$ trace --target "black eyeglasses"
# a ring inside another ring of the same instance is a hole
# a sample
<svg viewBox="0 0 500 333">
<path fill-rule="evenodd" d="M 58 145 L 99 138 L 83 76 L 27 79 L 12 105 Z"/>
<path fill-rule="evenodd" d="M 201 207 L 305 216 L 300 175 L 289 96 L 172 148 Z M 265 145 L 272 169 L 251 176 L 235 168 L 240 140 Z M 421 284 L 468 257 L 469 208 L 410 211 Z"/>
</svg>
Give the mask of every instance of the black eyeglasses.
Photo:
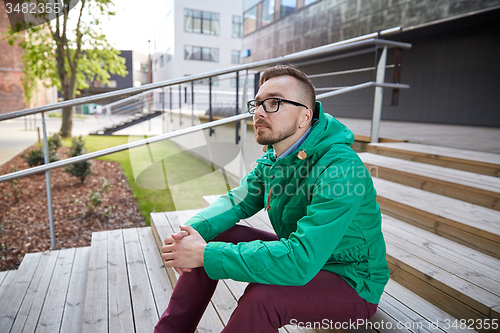
<svg viewBox="0 0 500 333">
<path fill-rule="evenodd" d="M 304 107 L 308 109 L 308 107 L 307 106 L 297 102 L 280 98 L 268 98 L 261 101 L 257 100 L 251 100 L 247 102 L 247 108 L 249 113 L 251 114 L 255 114 L 255 112 L 260 105 L 262 105 L 264 109 L 265 112 L 270 113 L 274 113 L 278 111 L 280 106 L 280 103 L 285 102 L 285 103 L 289 103 L 296 106 L 300 106 Z"/>
</svg>

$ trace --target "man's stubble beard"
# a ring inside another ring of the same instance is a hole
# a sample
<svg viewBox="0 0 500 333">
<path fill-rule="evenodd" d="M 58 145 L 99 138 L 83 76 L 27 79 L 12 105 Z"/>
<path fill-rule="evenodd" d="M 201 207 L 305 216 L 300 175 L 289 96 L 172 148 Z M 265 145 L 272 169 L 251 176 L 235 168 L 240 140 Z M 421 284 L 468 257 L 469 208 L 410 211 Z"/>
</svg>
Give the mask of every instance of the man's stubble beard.
<svg viewBox="0 0 500 333">
<path fill-rule="evenodd" d="M 278 135 L 273 135 L 273 133 L 269 133 L 270 137 L 269 135 L 265 137 L 262 135 L 258 136 L 258 130 L 254 128 L 255 132 L 255 135 L 257 143 L 261 145 L 272 145 L 281 141 L 282 141 L 295 134 L 297 130 L 296 126 L 292 123 L 289 127 L 285 128 L 282 132 L 277 134 Z M 272 130 L 268 128 L 267 130 L 271 132 L 272 132 Z"/>
</svg>

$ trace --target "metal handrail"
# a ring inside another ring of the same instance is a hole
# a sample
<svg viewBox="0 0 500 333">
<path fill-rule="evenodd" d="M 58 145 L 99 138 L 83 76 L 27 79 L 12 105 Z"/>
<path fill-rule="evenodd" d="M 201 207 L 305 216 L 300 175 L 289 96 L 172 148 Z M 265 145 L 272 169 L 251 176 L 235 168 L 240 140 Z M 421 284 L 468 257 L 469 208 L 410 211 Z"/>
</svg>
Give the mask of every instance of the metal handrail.
<svg viewBox="0 0 500 333">
<path fill-rule="evenodd" d="M 11 173 L 6 175 L 0 176 L 0 183 L 11 180 L 32 175 L 38 173 L 49 171 L 57 168 L 92 159 L 118 152 L 173 138 L 179 136 L 192 133 L 201 130 L 247 119 L 253 117 L 249 112 L 202 124 L 160 135 L 105 149 L 94 152 L 81 155 L 50 163 Z M 318 100 L 349 92 L 373 87 L 377 87 L 399 89 L 407 89 L 410 85 L 402 84 L 385 83 L 369 82 L 322 94 L 316 96 L 317 101 Z"/>
<path fill-rule="evenodd" d="M 298 52 L 280 57 L 232 67 L 201 74 L 197 74 L 175 79 L 145 85 L 140 87 L 128 88 L 117 91 L 65 101 L 45 106 L 22 110 L 2 115 L 0 115 L 0 121 L 6 120 L 39 113 L 83 104 L 134 93 L 139 93 L 154 89 L 191 82 L 192 81 L 240 71 L 265 67 L 277 63 L 300 60 L 308 57 L 321 55 L 334 52 L 342 52 L 351 49 L 365 47 L 373 45 L 391 47 L 398 47 L 406 49 L 411 48 L 411 44 L 386 40 L 372 38 L 353 42 L 345 41 L 330 44 L 311 49 Z M 393 32 L 401 30 L 400 28 L 387 29 Z"/>
</svg>

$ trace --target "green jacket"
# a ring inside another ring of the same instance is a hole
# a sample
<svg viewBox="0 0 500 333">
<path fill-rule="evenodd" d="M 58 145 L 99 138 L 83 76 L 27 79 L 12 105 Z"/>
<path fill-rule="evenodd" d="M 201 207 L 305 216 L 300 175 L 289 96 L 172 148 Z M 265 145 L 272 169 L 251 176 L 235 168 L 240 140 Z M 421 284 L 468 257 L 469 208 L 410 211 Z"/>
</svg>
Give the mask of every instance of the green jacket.
<svg viewBox="0 0 500 333">
<path fill-rule="evenodd" d="M 323 114 L 321 103 L 317 102 L 316 106 L 319 116 L 307 138 L 297 150 L 289 156 L 275 160 L 272 146 L 268 146 L 267 152 L 257 160 L 257 166 L 241 180 L 240 185 L 197 214 L 188 221 L 201 235 L 207 241 L 233 226 L 241 219 L 249 217 L 267 206 L 269 193 L 272 186 L 269 202 L 271 208 L 267 211 L 273 227 L 280 241 L 255 241 L 236 244 L 209 241 L 204 253 L 204 268 L 211 279 L 231 279 L 248 282 L 281 285 L 305 285 L 321 270 L 333 272 L 343 277 L 367 302 L 378 303 L 389 277 L 385 243 L 381 230 L 381 215 L 371 177 L 360 158 L 350 147 L 354 139 L 352 132 L 329 114 Z M 296 156 L 302 149 L 308 156 L 302 160 Z"/>
</svg>

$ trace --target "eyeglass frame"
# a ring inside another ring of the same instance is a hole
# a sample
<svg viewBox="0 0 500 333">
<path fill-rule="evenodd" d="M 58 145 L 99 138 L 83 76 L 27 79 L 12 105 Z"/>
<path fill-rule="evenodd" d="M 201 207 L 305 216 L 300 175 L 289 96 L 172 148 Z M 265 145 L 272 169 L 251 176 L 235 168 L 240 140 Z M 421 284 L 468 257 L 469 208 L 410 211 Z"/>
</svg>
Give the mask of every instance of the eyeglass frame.
<svg viewBox="0 0 500 333">
<path fill-rule="evenodd" d="M 274 97 L 270 97 L 260 101 L 256 99 L 248 101 L 247 104 L 247 112 L 251 114 L 255 114 L 255 111 L 262 105 L 265 112 L 268 113 L 275 113 L 279 111 L 280 106 L 281 102 L 292 104 L 292 105 L 305 107 L 306 109 L 310 109 L 306 105 L 293 101 L 281 98 Z M 278 101 L 278 105 L 276 110 L 274 111 L 267 111 L 264 102 L 273 99 L 274 99 Z M 257 102 L 258 105 L 255 108 L 254 113 L 250 112 L 251 102 Z"/>
</svg>

